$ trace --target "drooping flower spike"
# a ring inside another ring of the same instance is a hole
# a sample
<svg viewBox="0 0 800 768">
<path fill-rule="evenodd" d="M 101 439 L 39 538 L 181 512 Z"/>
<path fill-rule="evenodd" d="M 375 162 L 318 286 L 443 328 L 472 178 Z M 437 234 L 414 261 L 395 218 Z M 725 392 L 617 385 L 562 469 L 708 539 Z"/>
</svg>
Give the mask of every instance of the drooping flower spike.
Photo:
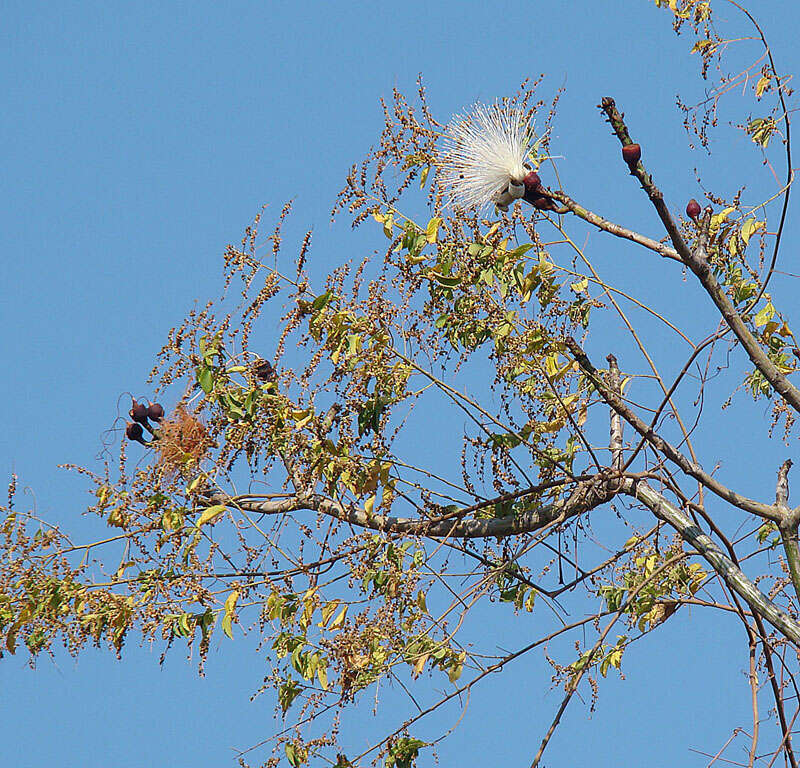
<svg viewBox="0 0 800 768">
<path fill-rule="evenodd" d="M 531 170 L 531 162 L 538 166 L 541 159 L 537 154 L 538 141 L 523 109 L 497 103 L 490 106 L 476 104 L 471 110 L 452 119 L 445 132 L 438 174 L 438 182 L 448 206 L 477 211 L 493 204 L 504 210 L 515 200 L 523 197 L 525 190 L 524 180 Z"/>
</svg>

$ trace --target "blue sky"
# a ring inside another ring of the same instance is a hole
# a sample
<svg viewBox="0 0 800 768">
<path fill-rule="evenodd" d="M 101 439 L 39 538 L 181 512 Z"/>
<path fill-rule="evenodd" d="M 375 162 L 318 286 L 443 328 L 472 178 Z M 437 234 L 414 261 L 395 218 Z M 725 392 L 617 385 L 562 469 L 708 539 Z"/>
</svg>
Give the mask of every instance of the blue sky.
<svg viewBox="0 0 800 768">
<path fill-rule="evenodd" d="M 697 165 L 728 194 L 760 167 L 745 139 L 733 140 L 711 158 L 687 149 L 675 93 L 700 94 L 696 58 L 688 56 L 689 38 L 672 35 L 667 14 L 646 1 L 553 3 L 467 2 L 342 3 L 6 2 L 0 39 L 0 152 L 0 241 L 3 247 L 0 312 L 4 366 L 0 394 L 5 407 L 0 474 L 18 473 L 42 515 L 84 532 L 85 483 L 56 467 L 67 461 L 92 466 L 119 412 L 121 393 L 147 394 L 144 381 L 166 333 L 196 300 L 218 295 L 223 247 L 237 240 L 263 203 L 275 210 L 294 197 L 296 227 L 316 230 L 312 272 L 320 275 L 353 255 L 348 223 L 329 224 L 329 211 L 347 170 L 377 137 L 382 122 L 378 99 L 396 87 L 413 93 L 417 73 L 423 72 L 433 110 L 443 119 L 472 102 L 513 92 L 525 77 L 547 73 L 546 96 L 566 85 L 553 143 L 569 190 L 592 208 L 656 234 L 654 215 L 619 166 L 619 148 L 594 108 L 603 94 L 616 97 L 668 197 L 680 203 L 699 194 L 692 169 Z M 233 765 L 231 747 L 246 747 L 273 732 L 272 703 L 248 701 L 263 675 L 263 659 L 244 643 L 215 646 L 204 679 L 177 653 L 160 669 L 158 651 L 129 644 L 124 663 L 91 650 L 75 661 L 61 654 L 30 672 L 21 653 L 0 663 L 0 764 L 24 768 L 168 765 L 172 768 Z M 626 682 L 608 681 L 597 714 L 574 704 L 545 761 L 548 766 L 639 764 L 649 748 L 648 765 L 704 764 L 685 747 L 720 745 L 731 727 L 747 720 L 743 654 L 723 633 L 735 624 L 698 615 L 689 623 L 664 628 L 647 650 L 626 660 Z M 464 726 L 441 752 L 441 764 L 529 764 L 559 698 L 549 687 L 549 670 L 536 659 L 497 679 L 474 703 Z M 663 281 L 665 265 L 636 266 L 614 260 L 644 257 L 594 236 L 602 266 L 655 302 L 679 308 L 692 288 Z M 701 446 L 726 461 L 748 491 L 763 494 L 783 453 L 760 442 L 764 468 L 725 452 L 738 427 L 719 416 Z M 780 0 L 758 0 L 749 6 L 763 23 L 782 71 L 800 70 L 795 37 L 800 9 Z M 365 711 L 352 732 L 363 741 L 383 723 Z M 718 16 L 735 18 L 725 5 Z M 747 411 L 761 419 L 763 407 Z"/>
</svg>

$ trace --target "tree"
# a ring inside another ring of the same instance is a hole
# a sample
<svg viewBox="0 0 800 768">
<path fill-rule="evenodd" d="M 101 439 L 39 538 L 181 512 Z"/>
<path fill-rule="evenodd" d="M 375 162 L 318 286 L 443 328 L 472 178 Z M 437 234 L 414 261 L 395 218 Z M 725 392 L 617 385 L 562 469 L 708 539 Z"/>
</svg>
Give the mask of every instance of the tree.
<svg viewBox="0 0 800 768">
<path fill-rule="evenodd" d="M 84 472 L 96 489 L 92 511 L 113 530 L 84 545 L 15 504 L 14 481 L 5 510 L 0 613 L 5 653 L 26 645 L 32 660 L 61 642 L 74 654 L 92 642 L 120 653 L 131 630 L 163 644 L 165 652 L 184 641 L 204 659 L 212 637 L 251 629 L 268 648 L 271 667 L 264 686 L 274 692 L 281 725 L 274 747 L 295 768 L 313 760 L 359 766 L 375 759 L 404 768 L 432 745 L 418 733 L 426 714 L 478 692 L 520 657 L 543 649 L 562 697 L 531 759 L 537 766 L 565 710 L 577 695 L 601 696 L 600 680 L 620 669 L 630 647 L 695 609 L 737 615 L 749 658 L 754 721 L 747 733 L 750 764 L 779 755 L 795 767 L 792 737 L 800 584 L 799 509 L 789 507 L 790 459 L 777 468 L 776 489 L 751 499 L 691 441 L 707 422 L 708 401 L 724 400 L 730 417 L 790 440 L 800 395 L 792 380 L 800 355 L 788 315 L 780 308 L 778 260 L 792 184 L 789 89 L 756 22 L 758 57 L 736 76 L 725 75 L 721 62 L 733 43 L 714 28 L 708 2 L 661 2 L 679 31 L 690 29 L 709 89 L 704 103 L 683 107 L 691 139 L 704 148 L 732 91 L 744 87 L 752 112 L 741 126 L 772 173 L 772 152 L 784 150 L 788 178 L 759 200 L 747 188 L 687 205 L 685 218 L 666 203 L 634 131 L 610 97 L 599 106 L 622 150 L 619 184 L 628 171 L 651 203 L 666 237 L 642 235 L 581 205 L 579 191 L 560 189 L 549 127 L 558 111 L 537 98 L 541 82 L 527 83 L 494 110 L 540 126 L 529 144 L 524 190 L 495 201 L 509 210 L 461 207 L 460 126 L 481 125 L 472 112 L 448 124 L 436 120 L 422 86 L 412 100 L 395 91 L 379 143 L 349 175 L 333 212 L 386 235 L 385 247 L 320 279 L 309 265 L 310 231 L 287 270 L 281 257 L 288 204 L 267 238 L 260 237 L 260 217 L 225 255 L 225 294 L 172 330 L 151 377 L 169 409 L 133 403 L 118 466 Z M 590 228 L 636 245 L 642 262 L 665 258 L 686 283 L 686 304 L 699 319 L 711 308 L 716 326 L 686 322 L 686 309 L 648 307 L 630 286 L 609 285 L 579 242 Z M 361 755 L 341 752 L 338 715 L 387 680 L 421 703 Z M 536 636 L 500 657 L 483 648 L 473 618 L 488 601 L 541 617 Z M 421 444 L 457 437 L 461 449 L 446 476 L 418 459 Z M 683 366 L 667 376 L 659 362 L 664 338 L 680 338 L 688 350 Z M 739 389 L 772 407 L 772 422 L 757 425 Z M 432 434 L 429 400 L 450 420 L 451 436 Z M 630 334 L 609 344 L 607 316 L 617 316 Z M 762 730 L 766 697 L 775 733 Z M 95 558 L 98 552 L 120 564 L 109 572 Z M 131 448 L 146 461 L 128 469 Z M 268 343 L 263 328 L 281 329 Z M 563 618 L 567 601 L 577 620 Z"/>
</svg>

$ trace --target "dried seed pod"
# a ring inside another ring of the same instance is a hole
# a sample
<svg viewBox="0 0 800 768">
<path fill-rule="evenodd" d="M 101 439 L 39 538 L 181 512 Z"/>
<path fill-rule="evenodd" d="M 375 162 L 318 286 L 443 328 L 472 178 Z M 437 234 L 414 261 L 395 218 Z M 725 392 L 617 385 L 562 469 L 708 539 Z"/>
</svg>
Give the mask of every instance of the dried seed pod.
<svg viewBox="0 0 800 768">
<path fill-rule="evenodd" d="M 688 203 L 686 207 L 686 214 L 693 220 L 697 221 L 702 209 L 700 205 L 696 199 L 692 198 Z"/>
<path fill-rule="evenodd" d="M 147 416 L 150 420 L 158 422 L 162 420 L 164 416 L 165 412 L 163 407 L 158 403 L 151 403 L 147 408 Z"/>
</svg>

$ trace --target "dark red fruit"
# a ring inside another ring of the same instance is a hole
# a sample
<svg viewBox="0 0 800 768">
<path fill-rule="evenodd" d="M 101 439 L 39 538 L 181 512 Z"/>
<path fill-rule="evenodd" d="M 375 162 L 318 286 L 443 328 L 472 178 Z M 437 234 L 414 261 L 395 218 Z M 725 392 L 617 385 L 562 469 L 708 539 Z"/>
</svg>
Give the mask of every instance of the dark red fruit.
<svg viewBox="0 0 800 768">
<path fill-rule="evenodd" d="M 641 149 L 640 145 L 636 143 L 633 143 L 623 146 L 622 151 L 623 158 L 628 165 L 634 165 L 641 159 Z"/>
<path fill-rule="evenodd" d="M 151 403 L 147 408 L 147 416 L 150 420 L 158 422 L 162 420 L 164 416 L 164 408 L 158 403 Z"/>
<path fill-rule="evenodd" d="M 701 212 L 701 207 L 696 199 L 692 198 L 688 203 L 686 207 L 686 214 L 692 219 L 696 221 L 699 216 Z"/>
<path fill-rule="evenodd" d="M 132 441 L 143 442 L 143 426 L 139 423 L 131 422 L 126 425 L 126 437 Z"/>
<path fill-rule="evenodd" d="M 253 364 L 252 369 L 256 377 L 263 382 L 274 381 L 276 377 L 276 371 L 270 362 L 266 360 L 260 359 Z"/>
<path fill-rule="evenodd" d="M 133 421 L 143 425 L 147 424 L 148 410 L 147 406 L 134 400 L 133 401 L 132 407 L 129 412 L 130 416 Z"/>
</svg>

